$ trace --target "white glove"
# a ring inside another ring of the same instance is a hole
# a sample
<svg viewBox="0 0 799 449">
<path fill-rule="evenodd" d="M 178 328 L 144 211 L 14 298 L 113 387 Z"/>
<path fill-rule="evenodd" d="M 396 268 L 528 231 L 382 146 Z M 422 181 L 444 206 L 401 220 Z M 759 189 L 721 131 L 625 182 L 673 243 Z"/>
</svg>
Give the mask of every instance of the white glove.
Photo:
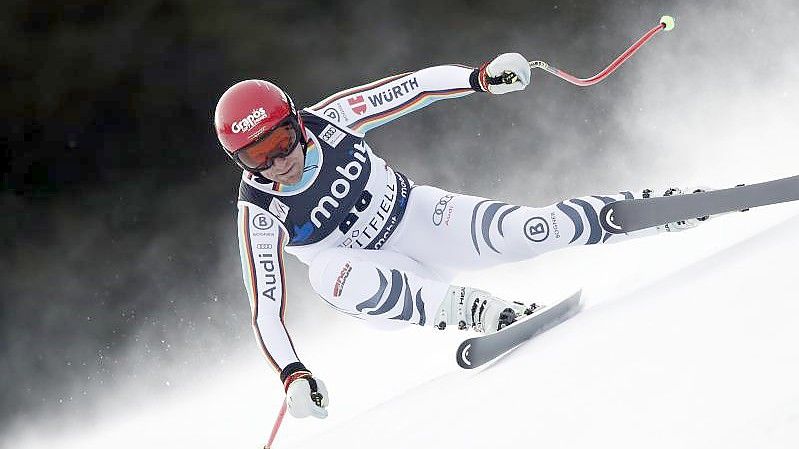
<svg viewBox="0 0 799 449">
<path fill-rule="evenodd" d="M 286 398 L 287 408 L 291 415 L 297 418 L 304 418 L 310 416 L 322 419 L 328 417 L 328 412 L 326 409 L 329 403 L 328 392 L 324 383 L 317 378 L 311 377 L 309 373 L 307 376 L 294 378 L 286 387 Z"/>
<path fill-rule="evenodd" d="M 498 56 L 489 62 L 480 67 L 479 72 L 479 82 L 482 89 L 493 94 L 503 94 L 509 92 L 525 89 L 529 85 L 531 78 L 531 69 L 528 61 L 520 53 L 505 53 Z"/>
</svg>

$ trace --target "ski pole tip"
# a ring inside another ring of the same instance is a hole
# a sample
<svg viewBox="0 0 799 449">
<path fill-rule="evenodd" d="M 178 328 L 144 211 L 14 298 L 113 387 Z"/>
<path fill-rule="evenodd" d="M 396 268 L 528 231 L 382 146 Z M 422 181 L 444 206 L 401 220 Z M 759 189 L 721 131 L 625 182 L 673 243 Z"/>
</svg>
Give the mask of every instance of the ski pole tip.
<svg viewBox="0 0 799 449">
<path fill-rule="evenodd" d="M 675 21 L 673 17 L 668 15 L 665 15 L 661 17 L 660 22 L 664 26 L 664 30 L 667 31 L 671 31 L 675 26 Z"/>
</svg>

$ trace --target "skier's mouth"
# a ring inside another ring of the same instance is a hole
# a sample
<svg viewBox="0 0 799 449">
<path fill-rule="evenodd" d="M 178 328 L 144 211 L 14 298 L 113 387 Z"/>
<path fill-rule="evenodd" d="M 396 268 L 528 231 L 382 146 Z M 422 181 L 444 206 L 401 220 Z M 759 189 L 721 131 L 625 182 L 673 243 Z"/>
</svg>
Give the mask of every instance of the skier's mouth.
<svg viewBox="0 0 799 449">
<path fill-rule="evenodd" d="M 293 169 L 295 165 L 296 164 L 292 163 L 285 172 L 279 174 L 279 176 L 284 176 L 290 173 Z"/>
</svg>

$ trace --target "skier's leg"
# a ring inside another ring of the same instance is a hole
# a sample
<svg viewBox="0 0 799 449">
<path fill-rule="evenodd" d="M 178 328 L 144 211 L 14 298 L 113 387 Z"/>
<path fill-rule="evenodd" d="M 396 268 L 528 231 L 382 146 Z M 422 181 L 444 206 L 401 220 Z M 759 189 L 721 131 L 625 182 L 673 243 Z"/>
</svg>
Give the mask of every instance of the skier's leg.
<svg viewBox="0 0 799 449">
<path fill-rule="evenodd" d="M 330 306 L 346 314 L 370 321 L 379 327 L 392 327 L 396 324 L 429 324 L 448 288 L 448 283 L 442 280 L 433 272 L 412 259 L 392 251 L 342 248 L 332 248 L 321 252 L 309 263 L 309 275 L 311 286 Z"/>
<path fill-rule="evenodd" d="M 367 320 L 378 327 L 389 328 L 401 324 L 414 324 L 444 327 L 448 324 L 457 324 L 462 328 L 472 328 L 482 331 L 494 331 L 514 321 L 517 314 L 524 310 L 524 306 L 508 303 L 477 289 L 450 285 L 449 280 L 437 275 L 429 268 L 396 252 L 384 250 L 364 250 L 344 248 L 332 248 L 321 252 L 310 262 L 309 275 L 312 287 L 332 307 L 346 314 Z"/>
<path fill-rule="evenodd" d="M 665 229 L 648 229 L 629 234 L 611 234 L 604 231 L 599 222 L 599 212 L 605 204 L 619 200 L 643 196 L 640 192 L 636 195 L 628 192 L 612 195 L 579 197 L 542 207 L 518 206 L 474 196 L 455 194 L 430 186 L 416 186 L 412 190 L 404 217 L 397 231 L 384 248 L 404 254 L 429 266 L 451 271 L 481 269 L 504 263 L 532 258 L 545 252 L 570 246 L 617 242 L 630 238 L 655 234 Z"/>
</svg>

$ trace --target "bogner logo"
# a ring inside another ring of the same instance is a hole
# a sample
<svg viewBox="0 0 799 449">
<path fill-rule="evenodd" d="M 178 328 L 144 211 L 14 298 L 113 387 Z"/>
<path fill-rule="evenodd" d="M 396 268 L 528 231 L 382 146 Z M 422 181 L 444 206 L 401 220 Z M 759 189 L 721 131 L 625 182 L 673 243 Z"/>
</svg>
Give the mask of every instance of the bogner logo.
<svg viewBox="0 0 799 449">
<path fill-rule="evenodd" d="M 251 113 L 239 121 L 233 122 L 232 127 L 233 133 L 239 133 L 248 131 L 257 125 L 261 121 L 267 118 L 268 115 L 262 106 L 261 108 L 253 109 Z"/>
<path fill-rule="evenodd" d="M 344 167 L 336 166 L 335 171 L 342 176 L 334 181 L 330 187 L 330 195 L 323 196 L 312 210 L 310 219 L 316 228 L 321 228 L 322 224 L 318 216 L 320 215 L 326 219 L 331 219 L 331 214 L 328 208 L 333 210 L 339 207 L 339 200 L 345 198 L 350 192 L 351 186 L 350 182 L 358 179 L 363 171 L 363 164 L 366 163 L 366 148 L 364 142 L 354 144 L 355 151 L 353 155 L 355 160 L 349 162 Z"/>
<path fill-rule="evenodd" d="M 550 231 L 549 225 L 546 220 L 541 217 L 532 217 L 525 223 L 524 230 L 525 236 L 530 240 L 537 243 L 545 240 L 549 237 Z"/>
</svg>

